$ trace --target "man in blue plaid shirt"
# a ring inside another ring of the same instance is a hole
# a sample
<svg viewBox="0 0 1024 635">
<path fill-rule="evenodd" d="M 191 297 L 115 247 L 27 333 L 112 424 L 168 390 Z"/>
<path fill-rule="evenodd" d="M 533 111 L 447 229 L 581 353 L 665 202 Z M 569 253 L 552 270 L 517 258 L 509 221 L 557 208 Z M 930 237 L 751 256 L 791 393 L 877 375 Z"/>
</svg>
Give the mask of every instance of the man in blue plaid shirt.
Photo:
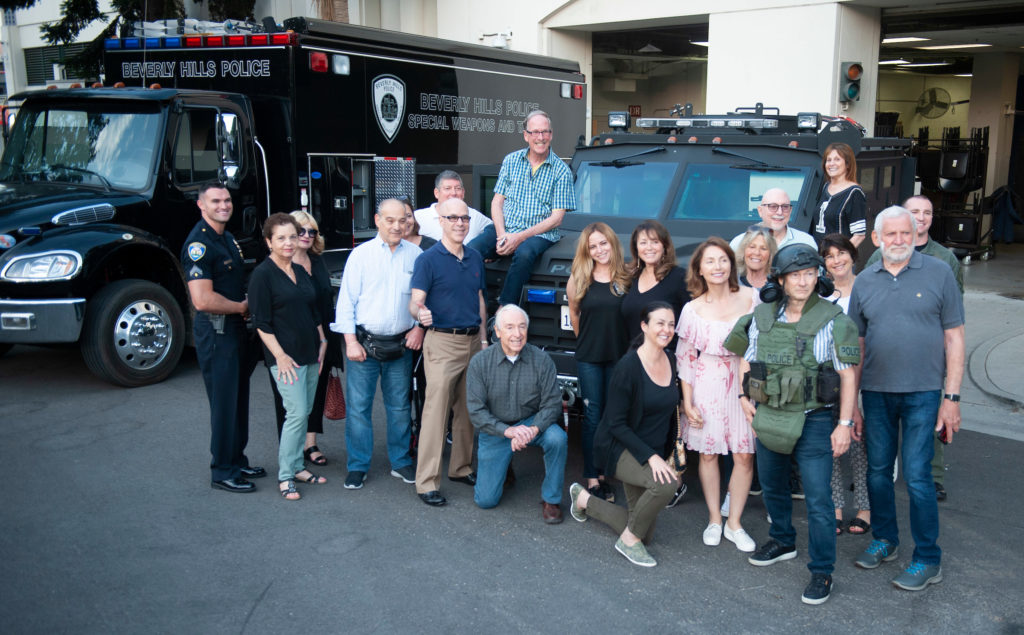
<svg viewBox="0 0 1024 635">
<path fill-rule="evenodd" d="M 519 304 L 522 288 L 528 280 L 535 261 L 543 252 L 560 239 L 559 227 L 567 211 L 576 209 L 576 201 L 571 171 L 564 162 L 551 152 L 552 128 L 550 116 L 538 110 L 527 115 L 524 124 L 524 139 L 529 147 L 510 153 L 504 158 L 498 177 L 491 206 L 491 219 L 495 223 L 468 245 L 477 249 L 487 258 L 511 256 L 511 262 L 499 301 L 500 305 Z"/>
</svg>

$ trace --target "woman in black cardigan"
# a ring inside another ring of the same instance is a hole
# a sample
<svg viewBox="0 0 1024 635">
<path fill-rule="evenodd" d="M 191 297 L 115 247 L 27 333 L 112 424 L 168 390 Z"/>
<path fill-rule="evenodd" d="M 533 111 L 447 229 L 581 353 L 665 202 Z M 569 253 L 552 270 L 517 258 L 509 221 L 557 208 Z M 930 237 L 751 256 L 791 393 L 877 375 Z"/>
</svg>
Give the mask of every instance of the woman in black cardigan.
<svg viewBox="0 0 1024 635">
<path fill-rule="evenodd" d="M 646 550 L 643 542 L 649 542 L 657 514 L 673 496 L 679 484 L 676 474 L 659 454 L 675 417 L 680 400 L 680 392 L 673 358 L 665 349 L 674 337 L 675 319 L 672 305 L 661 301 L 651 303 L 644 312 L 641 328 L 644 338 L 639 348 L 630 351 L 619 361 L 613 373 L 605 410 L 595 437 L 594 458 L 604 469 L 604 473 L 623 481 L 627 502 L 626 509 L 591 495 L 577 482 L 570 486 L 571 514 L 580 523 L 592 516 L 620 533 L 614 548 L 638 566 L 652 567 L 657 563 Z"/>
</svg>

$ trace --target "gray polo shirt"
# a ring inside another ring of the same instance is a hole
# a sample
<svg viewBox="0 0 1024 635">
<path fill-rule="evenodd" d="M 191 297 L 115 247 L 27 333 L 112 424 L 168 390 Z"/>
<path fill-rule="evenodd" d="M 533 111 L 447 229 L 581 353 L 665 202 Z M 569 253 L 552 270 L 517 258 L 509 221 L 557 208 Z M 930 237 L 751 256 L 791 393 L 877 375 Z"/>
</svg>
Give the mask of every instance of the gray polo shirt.
<svg viewBox="0 0 1024 635">
<path fill-rule="evenodd" d="M 944 331 L 964 325 L 964 310 L 962 298 L 951 269 L 940 260 L 914 251 L 909 262 L 895 277 L 885 270 L 881 261 L 869 266 L 856 278 L 850 300 L 849 315 L 865 339 L 861 389 L 873 391 L 899 393 L 942 390 L 945 373 L 945 352 Z"/>
</svg>

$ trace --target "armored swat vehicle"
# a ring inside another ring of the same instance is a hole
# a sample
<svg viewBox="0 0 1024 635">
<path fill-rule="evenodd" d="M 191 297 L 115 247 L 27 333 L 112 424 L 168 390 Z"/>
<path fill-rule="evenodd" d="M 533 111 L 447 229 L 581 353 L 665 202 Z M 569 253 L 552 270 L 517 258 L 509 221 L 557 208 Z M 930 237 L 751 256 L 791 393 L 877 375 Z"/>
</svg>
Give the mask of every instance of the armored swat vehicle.
<svg viewBox="0 0 1024 635">
<path fill-rule="evenodd" d="M 578 206 L 562 223 L 562 240 L 543 254 L 523 292 L 522 303 L 530 315 L 530 342 L 545 348 L 555 361 L 565 392 L 575 391 L 574 335 L 570 323 L 565 288 L 580 231 L 589 223 L 602 220 L 615 230 L 627 251 L 631 231 L 643 219 L 658 219 L 671 233 L 679 264 L 685 267 L 694 248 L 712 234 L 728 240 L 760 221 L 757 210 L 762 193 L 776 186 L 787 191 L 794 206 L 790 225 L 807 232 L 823 184 L 822 153 L 831 142 L 849 143 L 857 155 L 858 179 L 868 197 L 869 227 L 875 213 L 913 194 L 915 161 L 907 155 L 912 140 L 864 138 L 863 129 L 853 121 L 810 113 L 786 115 L 760 104 L 725 115 L 694 115 L 679 107 L 670 118 L 638 118 L 636 125 L 640 132 L 630 132 L 627 113 L 612 113 L 608 120 L 612 132 L 593 137 L 588 145 L 577 147 L 571 161 Z M 503 279 L 502 263 L 493 264 L 489 273 L 489 282 L 497 290 Z"/>
</svg>

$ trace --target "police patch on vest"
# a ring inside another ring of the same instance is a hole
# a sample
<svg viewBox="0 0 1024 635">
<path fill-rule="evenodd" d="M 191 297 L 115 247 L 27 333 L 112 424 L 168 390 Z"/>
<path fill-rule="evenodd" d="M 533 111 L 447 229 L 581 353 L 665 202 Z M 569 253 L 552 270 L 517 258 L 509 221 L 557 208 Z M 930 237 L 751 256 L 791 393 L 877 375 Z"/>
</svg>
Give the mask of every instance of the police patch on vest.
<svg viewBox="0 0 1024 635">
<path fill-rule="evenodd" d="M 373 79 L 371 87 L 371 96 L 373 109 L 378 126 L 389 143 L 393 141 L 399 131 L 404 114 L 406 99 L 406 88 L 404 82 L 394 75 L 380 75 Z"/>
<path fill-rule="evenodd" d="M 841 357 L 860 357 L 860 350 L 859 346 L 839 346 L 839 353 Z"/>
<path fill-rule="evenodd" d="M 205 254 L 206 250 L 206 245 L 201 242 L 193 242 L 188 245 L 188 254 L 191 260 L 195 262 L 199 261 Z"/>
<path fill-rule="evenodd" d="M 766 351 L 762 353 L 765 362 L 770 364 L 785 365 L 791 365 L 795 362 L 792 353 L 788 352 L 776 353 Z"/>
</svg>

